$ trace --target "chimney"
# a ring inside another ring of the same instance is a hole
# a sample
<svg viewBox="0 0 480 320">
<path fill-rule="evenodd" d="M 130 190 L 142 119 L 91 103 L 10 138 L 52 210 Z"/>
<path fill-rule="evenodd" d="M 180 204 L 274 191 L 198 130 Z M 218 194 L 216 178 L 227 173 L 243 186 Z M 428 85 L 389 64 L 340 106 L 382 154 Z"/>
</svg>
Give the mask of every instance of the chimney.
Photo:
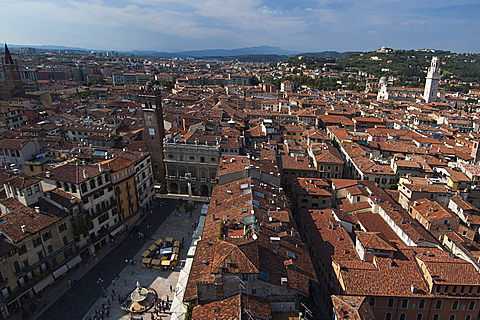
<svg viewBox="0 0 480 320">
<path fill-rule="evenodd" d="M 50 171 L 46 171 L 46 173 L 45 171 L 46 177 L 51 177 L 51 172 Z"/>
<path fill-rule="evenodd" d="M 35 211 L 38 213 L 40 213 L 40 207 L 36 206 L 35 207 Z"/>
<path fill-rule="evenodd" d="M 23 225 L 21 227 L 22 232 L 25 233 L 27 232 L 26 227 L 27 226 Z"/>
<path fill-rule="evenodd" d="M 88 179 L 88 173 L 86 169 L 83 169 L 83 177 L 86 179 Z"/>
<path fill-rule="evenodd" d="M 102 163 L 99 163 L 98 166 L 100 172 L 104 172 L 104 168 Z"/>
</svg>

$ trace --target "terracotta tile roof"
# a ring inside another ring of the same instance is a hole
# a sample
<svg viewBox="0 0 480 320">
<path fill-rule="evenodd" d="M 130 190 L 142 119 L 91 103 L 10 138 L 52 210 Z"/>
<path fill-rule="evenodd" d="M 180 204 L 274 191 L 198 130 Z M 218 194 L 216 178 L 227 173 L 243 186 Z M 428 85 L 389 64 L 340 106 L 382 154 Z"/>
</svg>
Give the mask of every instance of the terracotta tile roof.
<svg viewBox="0 0 480 320">
<path fill-rule="evenodd" d="M 345 179 L 332 179 L 332 187 L 336 190 L 338 190 L 359 184 L 359 181 L 357 180 Z"/>
<path fill-rule="evenodd" d="M 120 157 L 116 157 L 116 158 L 111 159 L 100 162 L 99 163 L 103 165 L 105 170 L 111 169 L 114 172 L 126 169 L 127 168 L 134 164 L 135 160 L 128 160 L 124 158 Z"/>
<path fill-rule="evenodd" d="M 30 176 L 18 175 L 14 175 L 4 182 L 14 187 L 21 189 L 23 189 L 35 184 L 41 181 L 41 179 L 34 177 Z"/>
<path fill-rule="evenodd" d="M 350 295 L 346 296 L 338 295 L 331 295 L 334 311 L 336 314 L 336 319 L 342 319 L 346 318 L 350 320 L 360 320 L 375 319 L 376 317 L 365 296 L 354 296 Z"/>
<path fill-rule="evenodd" d="M 54 206 L 49 204 L 44 201 L 40 204 L 39 203 L 41 209 L 39 214 L 35 209 L 26 206 L 17 200 L 9 198 L 1 202 L 1 206 L 6 208 L 6 210 L 0 217 L 0 231 L 14 242 L 18 242 L 27 237 L 38 232 L 56 222 L 66 217 L 67 213 Z M 25 226 L 26 233 L 22 231 L 22 226 Z"/>
<path fill-rule="evenodd" d="M 457 195 L 450 197 L 450 201 L 451 201 L 457 204 L 462 210 L 467 211 L 467 210 L 480 211 L 480 209 L 479 209 L 472 204 L 464 200 L 463 199 L 461 196 Z"/>
<path fill-rule="evenodd" d="M 386 251 L 398 251 L 389 241 L 383 233 L 379 232 L 370 232 L 356 231 L 355 233 L 358 239 L 361 243 L 364 248 L 369 249 L 379 250 Z"/>
<path fill-rule="evenodd" d="M 411 218 L 409 214 L 397 203 L 381 188 L 371 181 L 362 181 L 361 183 L 367 186 L 377 199 L 378 206 L 382 209 L 392 222 L 396 224 L 413 242 L 417 243 L 426 241 L 436 245 L 438 244 L 437 239 L 430 234 L 418 221 Z"/>
<path fill-rule="evenodd" d="M 52 179 L 58 181 L 66 182 L 74 184 L 79 184 L 86 181 L 91 178 L 103 174 L 98 165 L 84 165 L 72 162 L 47 170 L 51 176 L 47 177 L 47 171 L 39 174 L 37 176 L 43 179 Z M 88 177 L 89 178 L 85 178 L 83 173 L 85 169 Z"/>
<path fill-rule="evenodd" d="M 308 157 L 295 157 L 288 155 L 282 155 L 280 159 L 280 164 L 282 169 L 285 170 L 289 170 L 316 171 L 316 169 L 311 165 Z"/>
<path fill-rule="evenodd" d="M 319 164 L 326 163 L 339 164 L 343 164 L 345 163 L 341 157 L 338 151 L 326 150 L 322 149 L 320 154 L 316 155 L 315 154 L 315 159 Z"/>
<path fill-rule="evenodd" d="M 352 196 L 360 195 L 369 196 L 369 194 L 367 190 L 363 187 L 360 187 L 360 185 L 356 185 L 347 188 L 347 192 Z"/>
<path fill-rule="evenodd" d="M 317 178 L 297 178 L 292 181 L 293 183 L 293 187 L 297 195 L 310 195 L 327 196 L 331 196 L 331 192 L 327 190 L 330 189 L 330 186 L 326 180 Z"/>
<path fill-rule="evenodd" d="M 222 266 L 222 271 L 234 274 L 244 273 L 269 275 L 264 280 L 275 286 L 281 286 L 281 278 L 288 277 L 288 286 L 303 295 L 308 295 L 308 288 L 305 284 L 316 279 L 308 252 L 299 238 L 295 236 L 296 225 L 288 208 L 289 204 L 285 196 L 279 188 L 272 187 L 253 178 L 245 178 L 214 187 L 202 237 L 197 247 L 189 282 L 186 290 L 185 301 L 196 297 L 197 283 L 204 282 L 213 283 L 214 279 L 213 275 L 219 272 L 219 266 Z M 291 259 L 295 256 L 292 269 L 287 269 L 283 262 Z M 271 237 L 280 239 L 281 245 L 271 242 Z M 248 225 L 243 226 L 245 221 L 250 221 Z M 219 234 L 225 240 L 218 240 Z M 252 229 L 248 226 L 257 226 Z"/>
<path fill-rule="evenodd" d="M 219 176 L 236 172 L 243 172 L 247 167 L 252 170 L 258 170 L 264 172 L 268 174 L 273 173 L 274 176 L 279 176 L 279 171 L 278 166 L 276 162 L 276 158 L 274 156 L 273 160 L 267 158 L 263 159 L 246 156 L 232 155 L 222 155 L 218 165 L 217 172 L 217 176 Z"/>
<path fill-rule="evenodd" d="M 24 145 L 30 141 L 30 139 L 23 139 L 19 138 L 11 139 L 5 138 L 0 140 L 0 149 L 11 149 L 18 150 L 22 149 Z"/>
<path fill-rule="evenodd" d="M 196 319 L 200 320 L 207 319 L 232 320 L 241 320 L 245 318 L 246 310 L 253 320 L 268 319 L 272 319 L 272 314 L 269 301 L 266 299 L 260 297 L 242 294 L 237 294 L 224 299 L 203 305 L 194 307 L 191 318 L 192 320 Z"/>
<path fill-rule="evenodd" d="M 239 244 L 235 244 L 223 241 L 215 241 L 214 246 L 210 248 L 213 252 L 213 258 L 210 264 L 210 273 L 217 273 L 220 266 L 225 272 L 234 274 L 245 273 L 251 274 L 260 272 L 259 269 L 258 243 L 252 240 L 251 241 Z"/>
<path fill-rule="evenodd" d="M 435 284 L 444 285 L 462 285 L 460 284 L 480 285 L 480 275 L 476 270 L 472 264 L 459 258 L 454 258 L 450 257 L 449 253 L 439 250 L 430 250 L 427 248 L 421 248 L 422 252 L 416 255 L 416 257 L 420 262 L 426 266 L 426 270 Z"/>
<path fill-rule="evenodd" d="M 340 205 L 340 209 L 348 213 L 354 213 L 354 212 L 362 210 L 363 211 L 367 209 L 371 210 L 371 207 L 369 203 L 367 202 L 360 202 L 355 204 L 347 203 Z"/>
<path fill-rule="evenodd" d="M 433 221 L 448 218 L 452 218 L 456 216 L 451 212 L 442 206 L 437 202 L 424 198 L 413 201 L 413 205 L 412 212 L 415 211 L 419 213 L 426 221 Z"/>
<path fill-rule="evenodd" d="M 377 214 L 369 212 L 365 212 L 363 213 L 357 213 L 355 216 L 360 224 L 366 231 L 373 232 L 382 232 L 389 241 L 394 243 L 400 247 L 406 247 L 398 236 L 384 220 Z"/>
<path fill-rule="evenodd" d="M 51 199 L 55 202 L 59 204 L 68 209 L 69 209 L 77 205 L 82 202 L 82 200 L 70 194 L 65 192 L 61 189 L 55 188 L 56 189 L 47 190 L 44 192 L 46 197 Z"/>
</svg>

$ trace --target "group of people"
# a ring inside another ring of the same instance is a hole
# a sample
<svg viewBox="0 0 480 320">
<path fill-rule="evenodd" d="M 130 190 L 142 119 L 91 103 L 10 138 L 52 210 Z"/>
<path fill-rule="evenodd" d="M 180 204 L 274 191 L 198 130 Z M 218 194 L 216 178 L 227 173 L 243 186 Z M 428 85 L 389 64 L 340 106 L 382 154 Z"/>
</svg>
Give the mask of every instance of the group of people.
<svg viewBox="0 0 480 320">
<path fill-rule="evenodd" d="M 168 311 L 170 309 L 171 305 L 171 300 L 170 302 L 168 295 L 166 300 L 160 299 L 156 299 L 156 301 L 154 301 L 153 311 L 151 311 L 151 320 L 160 319 L 161 319 L 161 315 L 160 317 L 159 313 L 164 313 Z"/>
<path fill-rule="evenodd" d="M 109 317 L 110 316 L 110 312 L 111 304 L 110 300 L 107 300 L 107 302 L 103 302 L 100 310 L 95 309 L 94 313 L 90 316 L 89 316 L 88 320 L 104 320 L 104 319 Z"/>
</svg>

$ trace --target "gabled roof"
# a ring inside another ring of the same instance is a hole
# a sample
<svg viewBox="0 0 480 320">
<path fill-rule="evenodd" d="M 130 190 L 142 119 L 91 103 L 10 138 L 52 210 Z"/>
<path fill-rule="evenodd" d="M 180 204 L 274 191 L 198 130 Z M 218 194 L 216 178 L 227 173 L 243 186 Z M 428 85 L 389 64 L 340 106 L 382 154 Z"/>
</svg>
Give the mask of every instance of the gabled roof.
<svg viewBox="0 0 480 320">
<path fill-rule="evenodd" d="M 388 251 L 398 251 L 395 247 L 391 245 L 389 241 L 383 233 L 379 232 L 365 232 L 357 231 L 356 234 L 359 241 L 360 241 L 364 248 L 377 250 Z"/>
<path fill-rule="evenodd" d="M 258 244 L 254 240 L 243 244 L 237 245 L 223 241 L 218 241 L 213 248 L 214 254 L 211 266 L 211 273 L 218 273 L 219 267 L 230 273 L 259 273 L 260 271 L 259 267 Z"/>
</svg>

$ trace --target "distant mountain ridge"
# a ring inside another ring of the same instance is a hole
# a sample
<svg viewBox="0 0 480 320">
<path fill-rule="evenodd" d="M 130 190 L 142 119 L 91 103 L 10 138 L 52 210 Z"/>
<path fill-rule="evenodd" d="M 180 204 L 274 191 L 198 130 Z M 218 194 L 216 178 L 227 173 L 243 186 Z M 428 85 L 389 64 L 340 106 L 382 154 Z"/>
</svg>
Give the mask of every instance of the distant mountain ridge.
<svg viewBox="0 0 480 320">
<path fill-rule="evenodd" d="M 124 53 L 129 53 L 139 55 L 151 55 L 159 57 L 167 57 L 190 58 L 204 57 L 219 56 L 223 57 L 228 56 L 255 55 L 263 55 L 267 54 L 269 55 L 273 54 L 276 55 L 289 56 L 295 53 L 291 51 L 286 51 L 282 49 L 277 47 L 265 46 L 258 46 L 256 47 L 247 47 L 235 49 L 216 49 L 196 50 L 176 52 L 172 53 L 166 52 L 149 51 L 137 50 L 126 52 Z"/>
<path fill-rule="evenodd" d="M 141 50 L 119 51 L 119 53 L 130 54 L 154 56 L 175 57 L 183 58 L 186 57 L 197 57 L 220 56 L 260 55 L 300 56 L 325 57 L 335 57 L 344 54 L 336 51 L 327 51 L 317 52 L 301 53 L 285 50 L 281 48 L 272 46 L 256 46 L 252 47 L 246 47 L 234 49 L 216 49 L 194 50 L 175 52 L 171 52 L 152 50 Z M 91 51 L 105 52 L 113 50 L 93 50 L 84 48 L 54 45 L 21 45 L 9 44 L 9 48 L 16 49 L 23 47 L 29 47 L 47 50 L 60 50 Z M 355 54 L 360 52 L 351 52 Z"/>
</svg>

